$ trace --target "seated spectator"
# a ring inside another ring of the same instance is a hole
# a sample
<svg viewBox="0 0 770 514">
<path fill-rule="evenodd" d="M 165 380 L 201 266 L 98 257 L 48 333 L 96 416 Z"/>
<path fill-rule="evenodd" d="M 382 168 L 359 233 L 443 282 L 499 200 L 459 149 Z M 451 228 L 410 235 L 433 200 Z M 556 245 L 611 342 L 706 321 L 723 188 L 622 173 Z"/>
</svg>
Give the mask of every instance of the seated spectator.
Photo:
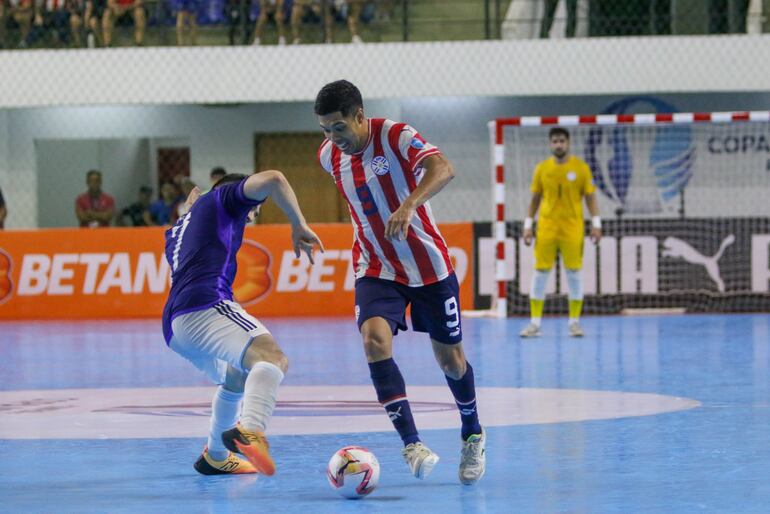
<svg viewBox="0 0 770 514">
<path fill-rule="evenodd" d="M 78 47 L 82 47 L 81 34 L 81 29 L 85 20 L 84 16 L 85 8 L 85 4 L 84 0 L 65 0 L 65 7 L 69 14 L 69 23 L 72 46 Z"/>
<path fill-rule="evenodd" d="M 174 0 L 174 8 L 176 12 L 176 37 L 178 46 L 195 46 L 197 37 L 197 14 L 199 6 L 199 0 Z"/>
<path fill-rule="evenodd" d="M 342 18 L 347 20 L 349 31 L 351 35 L 351 42 L 356 44 L 363 43 L 363 41 L 358 32 L 358 23 L 360 19 L 362 8 L 366 0 L 335 0 L 335 7 Z M 334 39 L 330 32 L 329 38 Z"/>
<path fill-rule="evenodd" d="M 34 19 L 36 25 L 42 26 L 42 16 L 35 12 L 36 8 L 32 0 L 7 0 L 7 27 L 13 30 L 18 30 L 20 35 L 17 45 L 20 48 L 26 48 L 29 44 L 29 39 Z"/>
<path fill-rule="evenodd" d="M 139 192 L 138 201 L 123 209 L 117 221 L 119 226 L 131 226 L 135 227 L 146 226 L 152 226 L 153 224 L 149 209 L 151 204 L 153 191 L 151 187 L 147 186 L 141 186 Z M 129 223 L 125 222 L 127 217 Z"/>
<path fill-rule="evenodd" d="M 143 0 L 107 0 L 107 7 L 104 12 L 102 23 L 104 46 L 109 47 L 112 43 L 114 27 L 117 22 L 121 22 L 131 17 L 133 20 L 135 30 L 134 35 L 135 43 L 138 47 L 143 45 L 144 33 L 146 22 L 146 14 L 143 5 Z"/>
<path fill-rule="evenodd" d="M 72 16 L 70 6 L 70 0 L 42 0 L 42 26 L 33 30 L 30 40 L 30 44 L 34 44 L 35 40 L 45 37 L 47 32 L 53 35 L 53 45 L 57 47 L 69 46 L 72 34 L 79 30 L 80 20 L 78 16 Z"/>
<path fill-rule="evenodd" d="M 102 35 L 102 24 L 107 8 L 107 0 L 85 0 L 85 9 L 83 17 L 87 27 L 87 44 L 88 48 L 94 48 L 98 46 L 103 46 L 104 42 Z"/>
<path fill-rule="evenodd" d="M 331 5 L 331 1 L 319 0 L 294 0 L 291 17 L 291 24 L 293 44 L 301 44 L 300 30 L 303 17 L 310 14 L 323 18 L 324 25 L 325 43 L 333 43 L 333 19 Z"/>
<path fill-rule="evenodd" d="M 176 186 L 170 182 L 166 182 L 161 185 L 160 192 L 161 198 L 157 200 L 150 205 L 150 211 L 151 219 L 154 225 L 173 225 L 177 220 L 177 205 L 179 201 L 180 194 Z"/>
<path fill-rule="evenodd" d="M 255 36 L 253 41 L 253 45 L 259 45 L 261 42 L 262 33 L 264 26 L 268 20 L 269 15 L 272 14 L 276 23 L 279 38 L 278 45 L 286 45 L 286 40 L 284 30 L 284 0 L 259 0 L 260 12 L 255 27 Z"/>
<path fill-rule="evenodd" d="M 87 191 L 77 197 L 75 207 L 76 215 L 81 227 L 87 227 L 92 228 L 109 226 L 114 214 L 114 198 L 101 190 L 102 182 L 102 175 L 100 171 L 96 170 L 91 170 L 86 174 Z"/>
<path fill-rule="evenodd" d="M 2 189 L 0 189 L 0 230 L 5 228 L 4 227 L 5 220 L 7 216 L 7 210 L 3 195 L 2 194 Z"/>
<path fill-rule="evenodd" d="M 212 186 L 227 174 L 227 171 L 222 167 L 216 167 L 211 170 L 210 175 L 210 185 Z"/>
</svg>

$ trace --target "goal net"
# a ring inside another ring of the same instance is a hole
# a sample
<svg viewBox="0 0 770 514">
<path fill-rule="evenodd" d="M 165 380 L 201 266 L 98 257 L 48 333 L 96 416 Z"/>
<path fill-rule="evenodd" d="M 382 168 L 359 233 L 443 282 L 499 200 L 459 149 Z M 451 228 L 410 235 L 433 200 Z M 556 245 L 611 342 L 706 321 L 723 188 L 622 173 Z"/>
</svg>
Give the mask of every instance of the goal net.
<svg viewBox="0 0 770 514">
<path fill-rule="evenodd" d="M 585 239 L 583 269 L 586 313 L 609 313 L 632 309 L 683 309 L 689 311 L 762 311 L 770 309 L 770 112 L 724 112 L 714 113 L 636 114 L 581 116 L 524 117 L 490 121 L 494 209 L 492 236 L 496 245 L 495 293 L 492 308 L 500 315 L 528 313 L 528 297 L 534 263 L 533 247 L 525 245 L 520 237 L 530 198 L 530 185 L 535 164 L 549 157 L 548 131 L 557 125 L 570 130 L 571 152 L 585 161 L 591 168 L 602 215 L 604 237 L 598 246 Z M 546 312 L 565 312 L 567 287 L 563 267 L 558 263 L 559 272 L 551 274 Z"/>
</svg>

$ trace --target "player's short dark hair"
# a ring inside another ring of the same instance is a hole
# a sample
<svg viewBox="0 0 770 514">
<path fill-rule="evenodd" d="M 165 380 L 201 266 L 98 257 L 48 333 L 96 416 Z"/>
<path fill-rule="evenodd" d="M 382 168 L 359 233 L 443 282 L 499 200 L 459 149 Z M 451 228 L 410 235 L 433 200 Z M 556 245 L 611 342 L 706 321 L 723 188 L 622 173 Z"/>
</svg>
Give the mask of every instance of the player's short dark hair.
<svg viewBox="0 0 770 514">
<path fill-rule="evenodd" d="M 235 173 L 227 174 L 220 179 L 212 186 L 212 190 L 224 185 L 231 183 L 239 182 L 249 177 L 248 175 Z"/>
<path fill-rule="evenodd" d="M 363 107 L 363 102 L 361 94 L 358 88 L 353 84 L 346 80 L 339 80 L 327 84 L 321 88 L 317 95 L 315 102 L 314 109 L 315 114 L 321 116 L 330 114 L 336 112 L 340 112 L 344 118 L 354 113 L 359 109 Z"/>
<path fill-rule="evenodd" d="M 88 180 L 94 175 L 98 176 L 100 179 L 102 176 L 102 175 L 101 171 L 93 169 L 91 170 L 89 170 L 86 175 L 86 179 Z"/>
<path fill-rule="evenodd" d="M 570 138 L 570 134 L 568 130 L 562 127 L 554 127 L 549 130 L 548 139 L 549 137 L 549 141 L 553 136 L 560 135 L 564 136 L 569 142 Z"/>
<path fill-rule="evenodd" d="M 228 174 L 224 167 L 219 166 L 213 168 L 210 173 L 210 178 L 213 178 L 217 176 L 222 177 Z"/>
</svg>

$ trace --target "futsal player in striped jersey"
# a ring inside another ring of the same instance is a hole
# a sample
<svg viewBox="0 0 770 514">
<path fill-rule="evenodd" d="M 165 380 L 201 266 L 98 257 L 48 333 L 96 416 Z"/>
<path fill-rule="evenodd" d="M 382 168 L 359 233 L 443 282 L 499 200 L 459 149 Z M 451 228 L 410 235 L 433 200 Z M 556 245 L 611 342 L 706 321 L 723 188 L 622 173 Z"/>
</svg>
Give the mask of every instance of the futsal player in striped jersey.
<svg viewBox="0 0 770 514">
<path fill-rule="evenodd" d="M 319 239 L 306 223 L 291 187 L 281 172 L 271 170 L 251 175 L 227 174 L 216 183 L 210 192 L 201 197 L 199 188 L 194 188 L 187 199 L 188 212 L 166 231 L 165 254 L 171 268 L 172 285 L 163 314 L 163 333 L 168 346 L 205 373 L 218 387 L 212 402 L 212 411 L 208 443 L 193 468 L 204 475 L 254 473 L 273 475 L 276 469 L 264 433 L 276 402 L 277 390 L 287 369 L 288 361 L 275 340 L 264 325 L 233 301 L 232 285 L 236 272 L 236 255 L 241 245 L 248 214 L 270 197 L 291 221 L 293 246 L 297 258 L 303 250 L 312 263 L 313 246 L 322 247 Z M 247 460 L 240 459 L 234 453 L 242 454 Z"/>
<path fill-rule="evenodd" d="M 365 117 L 361 93 L 352 83 L 342 80 L 325 85 L 318 94 L 315 103 L 315 113 L 326 138 L 318 152 L 319 163 L 332 177 L 348 205 L 354 230 L 352 257 L 355 270 L 355 313 L 376 393 L 404 444 L 402 454 L 415 477 L 426 478 L 440 458 L 421 441 L 409 404 L 404 379 L 392 355 L 393 336 L 406 329 L 405 310 L 411 304 L 412 329 L 429 334 L 434 354 L 460 410 L 462 447 L 459 477 L 463 484 L 476 483 L 485 473 L 485 434 L 478 419 L 473 369 L 466 360 L 462 344 L 459 286 L 450 261 L 447 246 L 435 222 L 428 200 L 445 187 L 454 176 L 453 166 L 437 148 L 423 139 L 415 129 L 404 123 Z"/>
</svg>

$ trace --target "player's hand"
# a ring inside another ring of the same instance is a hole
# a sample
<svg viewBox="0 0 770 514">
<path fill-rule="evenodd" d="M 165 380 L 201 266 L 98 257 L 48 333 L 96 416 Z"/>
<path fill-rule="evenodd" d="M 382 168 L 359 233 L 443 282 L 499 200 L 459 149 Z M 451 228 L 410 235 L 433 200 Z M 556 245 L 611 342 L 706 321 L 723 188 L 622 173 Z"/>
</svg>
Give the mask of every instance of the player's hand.
<svg viewBox="0 0 770 514">
<path fill-rule="evenodd" d="M 185 202 L 185 209 L 188 213 L 193 204 L 199 199 L 201 195 L 201 191 L 199 187 L 195 186 L 190 192 Z"/>
<path fill-rule="evenodd" d="M 523 239 L 526 246 L 527 246 L 531 245 L 534 235 L 533 230 L 529 229 L 525 229 L 523 233 Z"/>
<path fill-rule="evenodd" d="M 405 240 L 407 237 L 410 224 L 416 210 L 409 204 L 405 202 L 389 217 L 385 230 L 385 237 L 389 240 Z"/>
<path fill-rule="evenodd" d="M 311 263 L 314 264 L 313 252 L 316 246 L 323 254 L 324 250 L 323 244 L 318 236 L 305 224 L 292 226 L 292 239 L 295 256 L 296 258 L 300 258 L 301 252 L 306 253 Z"/>
<path fill-rule="evenodd" d="M 601 229 L 597 228 L 591 228 L 590 233 L 590 237 L 591 241 L 595 244 L 599 243 L 602 237 L 602 233 Z"/>
</svg>

